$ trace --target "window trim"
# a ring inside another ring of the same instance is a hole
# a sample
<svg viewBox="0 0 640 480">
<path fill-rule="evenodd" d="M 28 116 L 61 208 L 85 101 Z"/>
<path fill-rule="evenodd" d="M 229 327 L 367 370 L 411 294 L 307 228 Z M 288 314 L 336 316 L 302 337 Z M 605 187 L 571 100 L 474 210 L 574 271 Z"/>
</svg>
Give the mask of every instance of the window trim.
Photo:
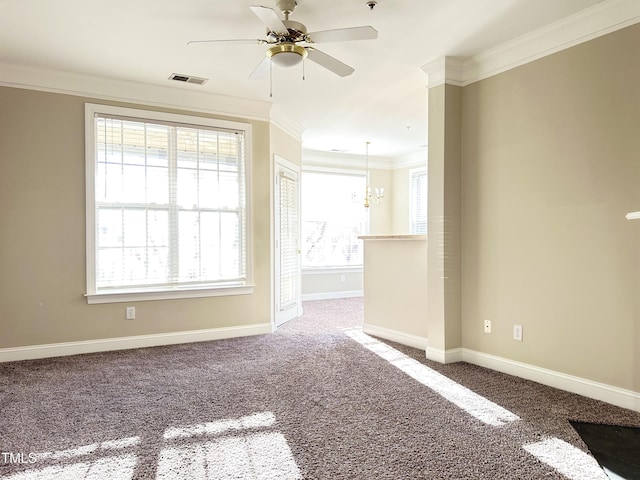
<svg viewBox="0 0 640 480">
<path fill-rule="evenodd" d="M 251 168 L 252 164 L 252 128 L 251 124 L 197 116 L 99 104 L 85 103 L 85 172 L 86 216 L 86 292 L 85 296 L 88 304 L 191 298 L 252 294 L 255 287 L 253 283 L 252 184 Z M 246 253 L 245 264 L 246 280 L 241 284 L 229 284 L 194 286 L 193 285 L 143 288 L 110 289 L 101 292 L 97 292 L 96 275 L 96 210 L 95 187 L 96 163 L 95 157 L 96 143 L 94 118 L 96 114 L 115 115 L 145 120 L 178 123 L 213 128 L 238 130 L 244 132 L 245 186 L 245 237 Z"/>
</svg>

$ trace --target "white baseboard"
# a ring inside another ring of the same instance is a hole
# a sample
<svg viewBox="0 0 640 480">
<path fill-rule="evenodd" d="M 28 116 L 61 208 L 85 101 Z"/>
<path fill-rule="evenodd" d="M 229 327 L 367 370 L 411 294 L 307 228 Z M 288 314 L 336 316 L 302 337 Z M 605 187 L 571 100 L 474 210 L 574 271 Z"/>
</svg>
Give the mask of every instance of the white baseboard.
<svg viewBox="0 0 640 480">
<path fill-rule="evenodd" d="M 267 334 L 272 332 L 271 323 L 242 326 L 156 334 L 82 341 L 7 348 L 0 349 L 0 362 L 4 362 L 53 357 L 118 350 L 187 343 L 207 341 L 246 336 Z"/>
<path fill-rule="evenodd" d="M 462 348 L 462 360 L 466 362 L 529 380 L 594 399 L 603 401 L 610 404 L 640 412 L 640 393 L 581 378 L 523 363 L 488 354 Z"/>
<path fill-rule="evenodd" d="M 425 350 L 426 359 L 438 362 L 443 364 L 454 363 L 458 362 L 463 361 L 463 349 L 459 348 L 446 350 L 439 349 L 427 346 Z"/>
<path fill-rule="evenodd" d="M 357 290 L 355 291 L 348 291 L 326 292 L 307 294 L 302 294 L 302 301 L 317 300 L 337 299 L 344 298 L 349 298 L 360 297 L 364 296 L 364 290 Z"/>
<path fill-rule="evenodd" d="M 364 333 L 408 346 L 419 349 L 425 349 L 427 345 L 427 340 L 426 338 L 378 326 L 364 323 L 362 329 Z"/>
</svg>

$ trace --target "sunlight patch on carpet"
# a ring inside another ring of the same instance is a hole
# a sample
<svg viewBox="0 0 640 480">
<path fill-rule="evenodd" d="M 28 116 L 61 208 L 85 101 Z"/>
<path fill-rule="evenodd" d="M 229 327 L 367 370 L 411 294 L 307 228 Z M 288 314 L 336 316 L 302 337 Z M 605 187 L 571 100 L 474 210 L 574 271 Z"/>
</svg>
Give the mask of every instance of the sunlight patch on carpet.
<svg viewBox="0 0 640 480">
<path fill-rule="evenodd" d="M 287 479 L 291 480 L 303 478 L 284 435 L 273 428 L 276 421 L 273 412 L 259 412 L 246 416 L 192 425 L 166 428 L 162 438 L 165 444 L 158 457 L 156 480 L 212 480 L 233 479 L 254 480 Z M 31 453 L 23 458 L 30 464 L 31 469 L 1 478 L 8 480 L 101 480 L 107 479 L 132 480 L 137 464 L 137 451 L 141 442 L 140 437 L 127 437 L 55 451 Z M 43 461 L 56 464 L 42 467 Z M 121 455 L 113 455 L 118 450 L 123 451 Z"/>
<path fill-rule="evenodd" d="M 77 462 L 72 464 L 56 465 L 25 471 L 2 478 L 6 480 L 98 480 L 110 479 L 127 480 L 132 479 L 136 462 L 136 455 L 121 455 L 101 458 L 94 461 L 89 461 Z"/>
<path fill-rule="evenodd" d="M 269 479 L 301 479 L 302 477 L 284 436 L 276 432 L 261 432 L 221 438 L 215 440 L 175 447 L 167 447 L 160 453 L 156 480 L 244 479 L 248 480 Z"/>
<path fill-rule="evenodd" d="M 164 434 L 165 441 L 178 444 L 165 447 L 160 453 L 156 480 L 242 479 L 249 480 L 268 479 L 301 479 L 302 477 L 285 437 L 280 433 L 270 429 L 275 423 L 275 415 L 271 412 L 261 412 L 235 419 L 226 419 L 194 425 L 168 428 Z"/>
<path fill-rule="evenodd" d="M 564 441 L 557 438 L 550 438 L 543 441 L 523 446 L 525 450 L 543 462 L 552 467 L 571 480 L 608 480 L 608 477 L 595 459 L 578 448 Z"/>
<path fill-rule="evenodd" d="M 426 386 L 482 422 L 494 426 L 502 426 L 520 419 L 518 416 L 470 390 L 412 358 L 364 333 L 358 328 L 344 330 L 345 334 L 363 346 L 399 369 L 412 378 Z"/>
<path fill-rule="evenodd" d="M 34 461 L 67 459 L 96 453 L 102 451 L 114 450 L 132 447 L 137 445 L 141 442 L 139 437 L 129 437 L 120 439 L 104 441 L 104 442 L 80 446 L 58 451 L 37 453 L 33 455 Z"/>
<path fill-rule="evenodd" d="M 262 412 L 235 419 L 227 419 L 184 427 L 174 427 L 166 429 L 164 435 L 165 440 L 183 437 L 190 437 L 202 435 L 218 435 L 230 431 L 235 431 L 253 428 L 264 428 L 272 426 L 275 422 L 275 415 L 271 412 Z"/>
</svg>

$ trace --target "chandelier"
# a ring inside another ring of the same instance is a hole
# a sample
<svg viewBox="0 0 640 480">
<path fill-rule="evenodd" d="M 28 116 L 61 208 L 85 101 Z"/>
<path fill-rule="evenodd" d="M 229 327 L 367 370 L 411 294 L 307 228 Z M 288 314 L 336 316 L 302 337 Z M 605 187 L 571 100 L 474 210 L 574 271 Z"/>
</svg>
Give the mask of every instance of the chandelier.
<svg viewBox="0 0 640 480">
<path fill-rule="evenodd" d="M 366 182 L 364 200 L 363 204 L 365 208 L 369 208 L 372 203 L 377 204 L 383 199 L 384 195 L 384 188 L 380 187 L 372 188 L 370 185 L 369 158 L 369 149 L 370 141 L 365 141 L 365 158 L 366 176 L 365 178 Z"/>
</svg>

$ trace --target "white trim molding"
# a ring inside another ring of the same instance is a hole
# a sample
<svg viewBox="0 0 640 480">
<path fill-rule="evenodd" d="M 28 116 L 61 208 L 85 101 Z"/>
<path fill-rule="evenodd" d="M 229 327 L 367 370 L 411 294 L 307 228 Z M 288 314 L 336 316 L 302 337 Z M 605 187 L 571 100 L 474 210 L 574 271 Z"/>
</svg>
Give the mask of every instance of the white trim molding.
<svg viewBox="0 0 640 480">
<path fill-rule="evenodd" d="M 343 168 L 348 170 L 365 171 L 365 155 L 348 153 L 329 152 L 325 152 L 313 150 L 303 149 L 302 154 L 302 160 L 303 168 L 308 169 L 316 167 L 327 167 L 332 169 Z M 393 159 L 386 157 L 373 157 L 369 156 L 369 169 L 390 170 L 394 168 Z"/>
<path fill-rule="evenodd" d="M 429 89 L 444 83 L 459 86 L 466 86 L 544 57 L 640 22 L 640 2 L 636 0 L 605 0 L 593 6 L 471 57 L 443 57 L 432 61 L 420 67 L 429 77 Z"/>
<path fill-rule="evenodd" d="M 323 300 L 334 299 L 349 298 L 364 297 L 364 290 L 357 290 L 355 291 L 345 291 L 327 292 L 323 292 L 307 294 L 302 294 L 302 301 Z"/>
<path fill-rule="evenodd" d="M 406 333 L 391 329 L 370 324 L 364 323 L 362 327 L 363 332 L 372 336 L 381 338 L 414 348 L 421 349 L 425 349 L 428 342 L 426 337 L 422 337 L 415 335 Z"/>
<path fill-rule="evenodd" d="M 427 346 L 425 350 L 425 355 L 427 359 L 440 363 L 445 364 L 454 363 L 458 362 L 463 361 L 462 354 L 463 352 L 461 348 L 458 348 L 446 350 L 439 349 Z"/>
<path fill-rule="evenodd" d="M 464 74 L 464 59 L 459 57 L 445 56 L 428 63 L 421 67 L 424 72 L 428 75 L 428 87 L 432 88 L 446 83 L 452 85 L 463 86 Z"/>
<path fill-rule="evenodd" d="M 155 334 L 81 341 L 6 348 L 0 349 L 0 363 L 5 362 L 44 358 L 120 350 L 189 343 L 217 340 L 239 337 L 268 334 L 272 332 L 271 324 L 265 323 L 242 326 Z"/>
<path fill-rule="evenodd" d="M 178 84 L 167 79 L 167 85 L 154 85 L 125 80 L 119 80 L 53 70 L 38 69 L 12 65 L 0 64 L 0 86 L 4 86 L 62 94 L 86 97 L 110 101 L 124 102 L 159 107 L 176 109 L 184 111 L 230 116 L 236 118 L 270 121 L 271 102 L 246 99 L 217 94 L 199 90 L 200 86 L 189 84 Z"/>
<path fill-rule="evenodd" d="M 591 7 L 510 41 L 464 60 L 463 82 L 465 86 L 574 46 L 640 22 L 640 2 L 636 0 L 605 0 Z"/>
<path fill-rule="evenodd" d="M 363 274 L 363 265 L 357 266 L 333 267 L 307 267 L 302 269 L 302 275 L 320 275 L 343 274 Z"/>
<path fill-rule="evenodd" d="M 302 125 L 276 105 L 274 104 L 271 108 L 270 113 L 271 123 L 287 133 L 298 142 L 302 143 L 302 136 L 305 129 Z"/>
<path fill-rule="evenodd" d="M 601 401 L 624 408 L 640 412 L 640 393 L 547 369 L 468 349 L 462 349 L 462 361 L 525 379 Z"/>
</svg>

